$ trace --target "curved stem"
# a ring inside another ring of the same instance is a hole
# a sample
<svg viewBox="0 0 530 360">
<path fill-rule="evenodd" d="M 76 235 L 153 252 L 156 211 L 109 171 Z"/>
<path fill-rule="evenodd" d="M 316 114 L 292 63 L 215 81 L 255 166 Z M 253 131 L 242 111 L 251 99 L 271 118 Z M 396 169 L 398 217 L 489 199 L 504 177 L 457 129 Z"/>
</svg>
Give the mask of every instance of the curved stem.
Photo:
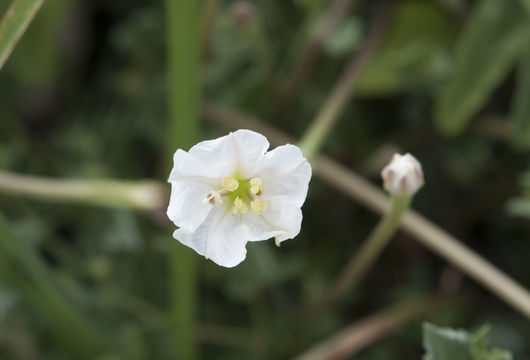
<svg viewBox="0 0 530 360">
<path fill-rule="evenodd" d="M 381 37 L 387 21 L 389 10 L 388 3 L 380 6 L 380 9 L 359 54 L 354 55 L 339 78 L 331 93 L 311 123 L 311 125 L 298 144 L 307 158 L 310 159 L 314 157 L 320 149 L 324 140 L 332 129 L 351 95 L 361 70 L 367 61 L 372 55 Z"/>
<path fill-rule="evenodd" d="M 289 103 L 310 73 L 320 53 L 323 46 L 338 25 L 347 14 L 354 0 L 334 0 L 328 7 L 320 22 L 320 26 L 317 31 L 309 40 L 306 46 L 300 51 L 300 55 L 293 66 L 292 75 L 286 80 L 282 86 L 283 90 L 279 99 L 279 111 L 283 110 L 284 105 Z"/>
<path fill-rule="evenodd" d="M 372 265 L 388 244 L 399 227 L 401 219 L 404 213 L 409 207 L 412 197 L 410 196 L 392 196 L 392 202 L 390 211 L 386 212 L 372 232 L 362 245 L 360 249 L 354 255 L 336 280 L 324 294 L 323 298 L 319 301 L 313 309 L 318 311 L 330 305 L 349 290 L 353 289 L 361 280 Z"/>
</svg>

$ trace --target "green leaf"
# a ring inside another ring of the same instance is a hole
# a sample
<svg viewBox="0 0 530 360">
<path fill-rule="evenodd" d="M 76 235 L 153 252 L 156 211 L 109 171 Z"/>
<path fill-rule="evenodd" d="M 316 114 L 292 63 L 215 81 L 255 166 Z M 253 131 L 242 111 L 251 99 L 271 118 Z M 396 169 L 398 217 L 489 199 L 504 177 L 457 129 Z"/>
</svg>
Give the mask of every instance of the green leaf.
<svg viewBox="0 0 530 360">
<path fill-rule="evenodd" d="M 440 328 L 431 324 L 425 323 L 423 329 L 423 343 L 426 353 L 424 356 L 424 360 L 471 360 L 470 347 L 470 337 L 468 333 L 462 330 L 455 330 L 448 328 Z"/>
<path fill-rule="evenodd" d="M 431 324 L 425 323 L 423 329 L 423 343 L 426 353 L 423 360 L 512 360 L 512 354 L 508 351 L 496 348 L 488 350 L 488 335 L 490 328 L 489 326 L 484 326 L 473 335 L 463 330 L 457 330 L 437 327 Z"/>
<path fill-rule="evenodd" d="M 477 3 L 457 43 L 453 73 L 445 87 L 436 105 L 436 119 L 438 127 L 446 134 L 457 134 L 462 131 L 472 117 L 485 103 L 496 86 L 502 81 L 513 66 L 518 56 L 523 51 L 530 36 L 528 18 L 518 2 L 512 1 L 482 0 Z"/>
<path fill-rule="evenodd" d="M 512 356 L 510 352 L 505 350 L 494 348 L 490 350 L 487 349 L 488 343 L 488 334 L 490 330 L 489 326 L 485 325 L 476 333 L 472 336 L 471 343 L 471 352 L 473 360 L 512 360 Z"/>
<path fill-rule="evenodd" d="M 513 123 L 513 141 L 514 145 L 520 148 L 526 149 L 530 148 L 530 101 L 527 100 L 530 99 L 530 49 L 527 50 L 520 60 L 517 71 L 517 84 L 511 111 L 510 117 Z"/>
<path fill-rule="evenodd" d="M 12 4 L 5 13 L 0 23 L 0 69 L 2 68 L 20 38 L 29 25 L 35 15 L 41 6 L 44 0 L 14 0 Z"/>
</svg>

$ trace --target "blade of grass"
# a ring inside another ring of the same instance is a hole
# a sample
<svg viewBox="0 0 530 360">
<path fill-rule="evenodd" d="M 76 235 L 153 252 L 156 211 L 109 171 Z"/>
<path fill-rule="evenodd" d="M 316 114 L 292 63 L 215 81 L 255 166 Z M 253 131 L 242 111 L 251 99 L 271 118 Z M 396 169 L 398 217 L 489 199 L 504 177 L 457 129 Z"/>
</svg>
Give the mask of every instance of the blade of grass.
<svg viewBox="0 0 530 360">
<path fill-rule="evenodd" d="M 199 105 L 200 101 L 199 76 L 199 33 L 198 0 L 166 0 L 167 44 L 168 60 L 169 98 L 168 151 L 166 158 L 170 159 L 177 148 L 188 148 L 196 142 L 199 130 Z M 197 358 L 196 333 L 196 314 L 197 272 L 196 255 L 192 250 L 180 245 L 176 240 L 171 243 L 170 264 L 170 281 L 172 314 L 175 334 L 177 357 L 184 360 L 192 360 Z"/>
<path fill-rule="evenodd" d="M 1 70 L 17 43 L 42 5 L 45 0 L 14 0 L 4 15 L 0 24 L 0 68 Z"/>
<path fill-rule="evenodd" d="M 86 318 L 75 309 L 62 295 L 56 288 L 52 277 L 45 264 L 21 241 L 13 237 L 4 218 L 0 215 L 0 277 L 17 290 L 28 304 L 46 320 L 46 324 L 62 352 L 79 359 L 91 359 L 110 351 L 109 345 L 105 339 Z"/>
</svg>

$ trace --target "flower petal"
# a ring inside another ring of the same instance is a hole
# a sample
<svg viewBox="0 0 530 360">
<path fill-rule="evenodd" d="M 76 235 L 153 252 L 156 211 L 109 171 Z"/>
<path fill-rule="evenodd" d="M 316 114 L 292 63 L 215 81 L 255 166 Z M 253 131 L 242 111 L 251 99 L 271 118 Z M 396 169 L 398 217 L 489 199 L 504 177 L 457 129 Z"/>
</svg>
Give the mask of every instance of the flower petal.
<svg viewBox="0 0 530 360">
<path fill-rule="evenodd" d="M 246 173 L 253 170 L 255 165 L 267 150 L 270 145 L 264 136 L 249 130 L 239 130 L 225 136 L 212 140 L 203 141 L 197 144 L 190 149 L 187 156 L 180 163 L 178 169 L 179 173 L 184 176 L 201 177 L 220 180 L 224 177 L 233 175 L 236 171 L 240 170 Z"/>
<path fill-rule="evenodd" d="M 182 163 L 187 155 L 187 152 L 181 149 L 179 149 L 174 153 L 173 160 L 173 167 L 171 171 L 170 175 L 168 179 L 168 182 L 170 182 L 177 179 L 181 176 L 179 169 L 180 164 Z"/>
<path fill-rule="evenodd" d="M 258 173 L 254 176 L 258 176 L 263 180 L 264 191 L 263 200 L 279 196 L 284 197 L 297 207 L 301 207 L 305 200 L 307 194 L 309 181 L 312 173 L 310 163 L 304 158 L 300 149 L 294 145 L 287 144 L 287 145 L 280 146 L 265 154 L 259 166 Z M 274 200 L 270 199 L 271 203 Z"/>
<path fill-rule="evenodd" d="M 235 151 L 236 160 L 238 164 L 238 168 L 247 176 L 253 173 L 257 164 L 259 163 L 261 158 L 263 157 L 270 145 L 267 139 L 262 135 L 253 131 L 242 129 L 228 135 L 233 137 L 232 138 Z"/>
<path fill-rule="evenodd" d="M 267 210 L 259 216 L 262 221 L 257 221 L 251 216 L 247 216 L 246 223 L 250 230 L 256 235 L 261 231 L 262 237 L 255 236 L 253 239 L 249 239 L 249 241 L 255 241 L 264 240 L 264 236 L 268 235 L 265 239 L 275 236 L 277 245 L 278 244 L 283 241 L 296 237 L 300 231 L 302 219 L 303 218 L 301 209 L 289 202 L 275 201 L 271 201 Z"/>
<path fill-rule="evenodd" d="M 178 226 L 186 229 L 189 231 L 195 231 L 205 220 L 213 206 L 204 200 L 211 189 L 209 185 L 192 180 L 190 180 L 184 179 L 170 182 L 172 187 L 170 200 L 167 212 L 168 217 Z"/>
<path fill-rule="evenodd" d="M 180 171 L 180 166 L 187 158 L 189 154 L 179 148 L 174 155 L 174 165 L 168 180 L 171 184 L 172 188 L 170 200 L 167 212 L 168 217 L 178 226 L 193 231 L 205 220 L 212 206 L 203 201 L 212 188 L 212 184 L 208 183 L 208 179 L 197 177 L 187 177 L 182 175 Z"/>
<path fill-rule="evenodd" d="M 270 223 L 263 215 L 264 214 L 257 215 L 249 211 L 243 218 L 243 220 L 248 228 L 249 233 L 251 234 L 252 238 L 249 238 L 249 241 L 258 241 L 267 240 L 273 237 L 280 236 L 288 235 L 288 233 L 284 230 L 274 224 Z"/>
<path fill-rule="evenodd" d="M 234 267 L 246 258 L 246 242 L 253 237 L 249 235 L 248 229 L 243 223 L 240 218 L 241 214 L 234 216 L 228 207 L 218 207 L 212 211 L 204 222 L 194 233 L 182 228 L 175 231 L 173 236 L 183 244 L 190 247 L 200 254 L 220 265 L 226 267 Z"/>
</svg>

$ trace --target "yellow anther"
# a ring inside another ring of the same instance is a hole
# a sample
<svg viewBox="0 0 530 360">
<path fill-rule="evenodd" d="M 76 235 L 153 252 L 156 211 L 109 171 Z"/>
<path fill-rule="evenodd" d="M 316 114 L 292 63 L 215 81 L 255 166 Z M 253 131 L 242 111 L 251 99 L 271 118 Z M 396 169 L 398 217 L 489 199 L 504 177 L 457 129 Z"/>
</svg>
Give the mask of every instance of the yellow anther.
<svg viewBox="0 0 530 360">
<path fill-rule="evenodd" d="M 264 200 L 256 199 L 250 203 L 250 204 L 253 211 L 256 215 L 260 215 L 262 213 L 267 210 L 268 205 L 267 204 Z"/>
<path fill-rule="evenodd" d="M 239 211 L 243 214 L 245 214 L 246 213 L 248 209 L 246 205 L 245 205 L 243 201 L 240 197 L 236 197 L 236 198 L 234 201 L 234 203 L 232 211 L 234 215 Z"/>
<path fill-rule="evenodd" d="M 252 178 L 250 181 L 250 186 L 251 184 L 250 191 L 251 193 L 259 196 L 262 195 L 264 190 L 263 185 L 263 181 L 259 178 Z"/>
<path fill-rule="evenodd" d="M 222 184 L 222 187 L 228 191 L 234 191 L 239 188 L 239 184 L 238 180 L 233 177 L 224 177 Z"/>
</svg>

